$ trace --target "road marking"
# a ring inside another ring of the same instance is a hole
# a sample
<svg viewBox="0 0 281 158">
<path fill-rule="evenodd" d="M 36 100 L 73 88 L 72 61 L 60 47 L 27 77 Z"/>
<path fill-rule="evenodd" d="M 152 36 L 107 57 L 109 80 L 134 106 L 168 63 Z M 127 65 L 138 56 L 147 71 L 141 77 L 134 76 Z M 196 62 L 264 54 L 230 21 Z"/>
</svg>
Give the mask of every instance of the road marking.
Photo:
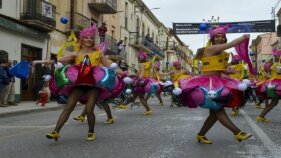
<svg viewBox="0 0 281 158">
<path fill-rule="evenodd" d="M 34 132 L 47 129 L 48 128 L 53 128 L 57 125 L 51 125 L 47 126 L 0 126 L 0 128 L 7 128 L 11 129 L 16 128 L 35 128 L 37 129 L 27 130 L 29 131 L 22 132 L 15 134 L 4 136 L 0 136 L 0 140 L 7 139 L 12 137 L 21 136 L 19 135 L 31 134 L 29 133 Z M 98 114 L 95 116 L 102 116 L 107 114 L 105 113 L 100 113 L 102 114 Z M 115 110 L 118 111 L 126 111 L 124 110 Z M 69 124 L 70 123 L 65 123 L 65 125 Z M 85 119 L 87 119 L 86 117 Z"/>
<path fill-rule="evenodd" d="M 47 126 L 0 126 L 0 128 L 48 128 L 55 127 L 55 125 L 51 125 Z"/>
<path fill-rule="evenodd" d="M 21 136 L 19 135 L 31 134 L 29 133 L 34 132 L 47 129 L 48 128 L 55 127 L 55 125 L 50 125 L 52 126 L 41 126 L 42 128 L 30 130 L 29 131 L 21 132 L 19 133 L 6 136 L 4 136 L 0 137 L 0 140 L 7 139 L 12 137 Z M 18 126 L 12 126 L 12 127 L 16 128 L 20 127 Z M 22 127 L 32 127 L 32 126 L 21 126 Z M 39 126 L 33 126 L 34 127 L 32 128 L 37 127 L 41 127 Z"/>
<path fill-rule="evenodd" d="M 241 109 L 242 110 L 240 110 L 244 117 L 256 134 L 263 143 L 265 147 L 271 154 L 274 158 L 280 158 L 281 156 L 280 150 L 279 148 L 268 136 L 250 117 L 245 111 Z"/>
</svg>

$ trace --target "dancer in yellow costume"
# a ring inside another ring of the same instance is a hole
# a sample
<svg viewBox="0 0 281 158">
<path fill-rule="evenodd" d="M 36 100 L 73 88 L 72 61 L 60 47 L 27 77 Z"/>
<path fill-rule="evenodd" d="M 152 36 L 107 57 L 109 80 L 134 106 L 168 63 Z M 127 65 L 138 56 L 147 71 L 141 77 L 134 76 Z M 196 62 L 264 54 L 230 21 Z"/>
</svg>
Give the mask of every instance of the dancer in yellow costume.
<svg viewBox="0 0 281 158">
<path fill-rule="evenodd" d="M 173 94 L 178 95 L 181 93 L 181 89 L 179 87 L 179 81 L 184 78 L 189 78 L 193 76 L 188 71 L 183 69 L 181 63 L 179 61 L 175 61 L 174 63 L 173 61 L 174 70 L 170 71 L 166 73 L 162 73 L 161 76 L 173 75 L 171 76 L 173 76 L 172 80 L 173 78 L 174 87 Z M 172 97 L 171 95 L 171 102 L 170 107 L 174 107 L 173 95 Z"/>
<path fill-rule="evenodd" d="M 271 101 L 256 118 L 256 121 L 259 122 L 269 122 L 271 121 L 267 119 L 266 120 L 265 115 L 269 112 L 277 105 L 278 105 L 280 97 L 281 97 L 281 57 L 279 57 L 279 60 L 272 65 L 270 70 L 271 74 L 271 76 L 268 80 L 258 84 L 258 94 L 262 95 L 263 97 L 271 99 Z"/>
<path fill-rule="evenodd" d="M 160 71 L 160 62 L 155 62 L 157 63 L 154 63 L 152 76 L 154 77 L 151 77 L 157 80 L 160 87 L 160 90 L 157 94 L 156 92 L 156 97 L 158 98 L 160 106 L 163 106 L 163 101 L 161 97 L 161 93 L 163 89 L 162 85 L 160 85 L 161 83 L 161 75 L 162 73 Z M 151 94 L 152 93 L 148 93 L 146 97 L 146 101 L 147 100 L 150 98 Z"/>
</svg>

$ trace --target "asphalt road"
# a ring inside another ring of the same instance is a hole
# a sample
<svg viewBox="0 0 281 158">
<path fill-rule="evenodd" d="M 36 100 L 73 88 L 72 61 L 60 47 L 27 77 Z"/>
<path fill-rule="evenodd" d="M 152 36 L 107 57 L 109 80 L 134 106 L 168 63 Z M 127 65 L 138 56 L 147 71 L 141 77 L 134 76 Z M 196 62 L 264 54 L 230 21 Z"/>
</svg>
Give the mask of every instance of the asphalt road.
<svg viewBox="0 0 281 158">
<path fill-rule="evenodd" d="M 97 117 L 95 130 L 97 139 L 91 142 L 86 142 L 87 130 L 88 132 L 87 123 L 78 123 L 71 118 L 81 112 L 82 107 L 77 107 L 66 124 L 61 131 L 61 137 L 58 142 L 46 139 L 45 135 L 53 130 L 54 127 L 61 110 L 28 113 L 23 115 L 3 117 L 0 121 L 0 157 L 3 158 L 71 158 L 133 158 L 252 158 L 277 158 L 281 157 L 281 152 L 280 148 L 281 142 L 280 134 L 281 126 L 280 106 L 275 107 L 266 117 L 273 121 L 267 124 L 255 122 L 255 118 L 261 110 L 255 109 L 254 104 L 249 103 L 241 112 L 237 117 L 230 116 L 234 123 L 242 130 L 253 134 L 254 136 L 248 140 L 241 142 L 235 140 L 233 134 L 219 123 L 216 123 L 214 127 L 208 132 L 207 137 L 214 142 L 211 146 L 199 143 L 195 140 L 196 133 L 199 131 L 204 121 L 208 114 L 208 110 L 199 108 L 195 109 L 183 108 L 176 107 L 172 108 L 169 107 L 170 99 L 164 96 L 164 107 L 160 107 L 154 97 L 149 100 L 154 112 L 152 116 L 143 116 L 144 109 L 142 106 L 124 110 L 113 109 L 112 111 L 116 121 L 114 124 L 103 124 L 107 117 L 102 110 L 94 109 Z M 230 115 L 230 109 L 226 112 Z"/>
</svg>

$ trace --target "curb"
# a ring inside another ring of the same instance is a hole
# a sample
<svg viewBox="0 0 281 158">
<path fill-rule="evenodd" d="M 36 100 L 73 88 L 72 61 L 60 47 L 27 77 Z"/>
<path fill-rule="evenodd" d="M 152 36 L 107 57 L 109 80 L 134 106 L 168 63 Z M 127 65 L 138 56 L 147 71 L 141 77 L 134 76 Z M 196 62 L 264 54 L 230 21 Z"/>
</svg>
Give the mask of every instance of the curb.
<svg viewBox="0 0 281 158">
<path fill-rule="evenodd" d="M 6 112 L 1 114 L 0 112 L 0 118 L 11 116 L 20 115 L 22 115 L 35 112 L 43 112 L 56 110 L 60 109 L 64 109 L 64 106 L 57 106 L 53 107 L 48 107 L 33 109 L 25 109 L 17 111 Z"/>
</svg>

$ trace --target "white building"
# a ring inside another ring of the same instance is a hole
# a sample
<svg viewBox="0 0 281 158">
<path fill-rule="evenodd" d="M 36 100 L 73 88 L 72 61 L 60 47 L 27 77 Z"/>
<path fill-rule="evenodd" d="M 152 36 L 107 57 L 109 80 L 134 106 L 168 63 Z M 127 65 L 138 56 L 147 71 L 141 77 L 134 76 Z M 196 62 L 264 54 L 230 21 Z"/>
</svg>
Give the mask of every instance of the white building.
<svg viewBox="0 0 281 158">
<path fill-rule="evenodd" d="M 47 2 L 36 0 L 32 2 L 27 0 L 1 0 L 0 17 L 0 49 L 9 52 L 9 58 L 15 64 L 23 60 L 27 60 L 30 61 L 40 59 L 46 59 L 46 55 L 48 51 L 48 43 L 50 38 L 48 32 L 52 31 L 55 27 L 55 6 Z M 35 99 L 38 87 L 38 82 L 31 82 L 40 80 L 39 76 L 39 72 L 35 72 L 35 74 L 30 74 L 29 79 L 27 80 L 16 80 L 16 100 L 30 100 Z"/>
</svg>

